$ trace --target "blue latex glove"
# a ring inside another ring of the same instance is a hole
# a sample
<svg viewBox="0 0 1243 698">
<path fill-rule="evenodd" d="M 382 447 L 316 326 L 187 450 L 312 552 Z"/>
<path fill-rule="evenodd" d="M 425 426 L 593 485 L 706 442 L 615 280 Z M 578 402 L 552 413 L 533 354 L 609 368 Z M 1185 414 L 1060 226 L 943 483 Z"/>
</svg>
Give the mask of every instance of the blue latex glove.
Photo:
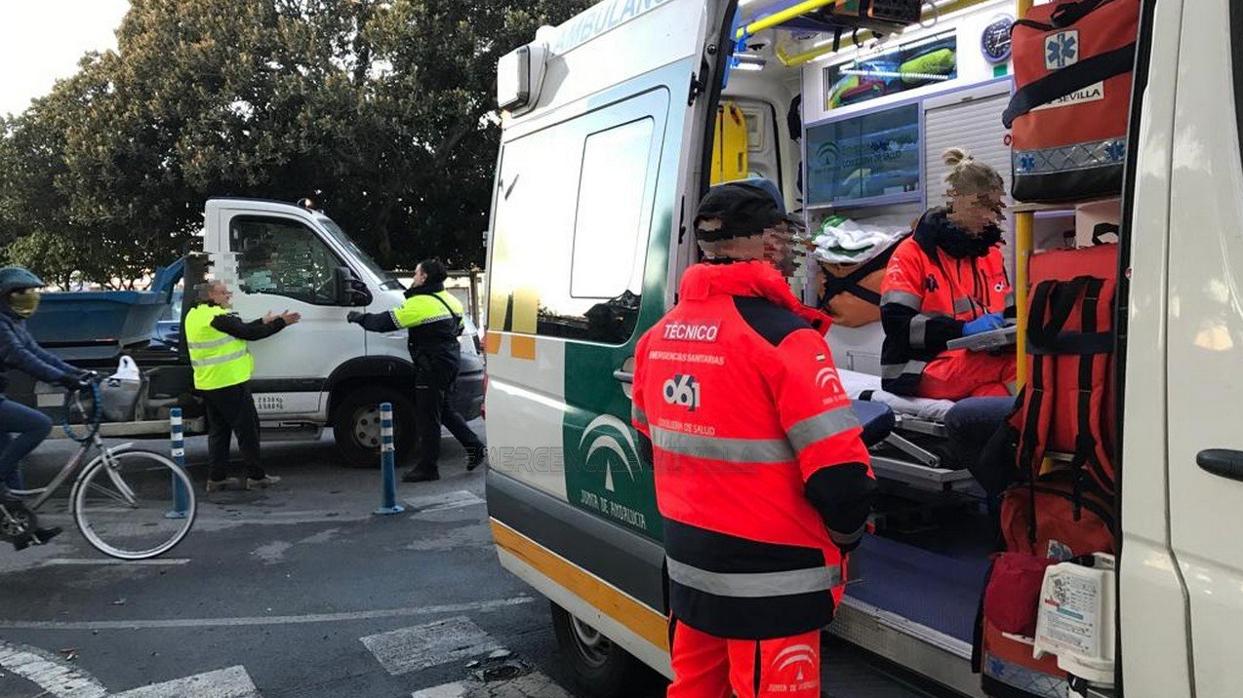
<svg viewBox="0 0 1243 698">
<path fill-rule="evenodd" d="M 1004 320 L 1001 313 L 991 313 L 982 316 L 974 320 L 966 322 L 963 327 L 963 336 L 969 336 L 985 332 L 1002 328 L 1004 325 Z"/>
</svg>

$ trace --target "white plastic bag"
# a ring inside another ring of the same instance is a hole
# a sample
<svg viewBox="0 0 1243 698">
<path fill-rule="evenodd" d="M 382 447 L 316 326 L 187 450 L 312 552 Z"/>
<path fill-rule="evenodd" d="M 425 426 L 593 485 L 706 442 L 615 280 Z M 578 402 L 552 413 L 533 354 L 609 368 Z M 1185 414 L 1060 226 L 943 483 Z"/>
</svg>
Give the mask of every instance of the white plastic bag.
<svg viewBox="0 0 1243 698">
<path fill-rule="evenodd" d="M 134 411 L 140 395 L 142 386 L 142 377 L 137 365 L 131 357 L 122 355 L 117 371 L 112 375 L 105 379 L 100 387 L 102 395 L 102 419 L 107 422 L 126 422 L 134 419 Z"/>
</svg>

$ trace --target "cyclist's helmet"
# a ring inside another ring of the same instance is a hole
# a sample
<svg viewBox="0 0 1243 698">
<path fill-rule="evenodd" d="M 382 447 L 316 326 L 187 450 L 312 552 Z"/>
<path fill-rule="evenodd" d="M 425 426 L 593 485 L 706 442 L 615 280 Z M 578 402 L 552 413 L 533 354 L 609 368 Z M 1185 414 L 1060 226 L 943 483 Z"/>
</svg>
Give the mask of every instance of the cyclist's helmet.
<svg viewBox="0 0 1243 698">
<path fill-rule="evenodd" d="M 0 298 L 7 297 L 11 292 L 37 288 L 41 288 L 46 285 L 37 275 L 25 268 L 16 266 L 0 268 Z"/>
<path fill-rule="evenodd" d="M 0 269 L 0 307 L 4 312 L 22 319 L 28 319 L 36 312 L 40 301 L 40 295 L 39 291 L 45 284 L 40 278 L 27 269 L 20 267 L 6 267 Z"/>
</svg>

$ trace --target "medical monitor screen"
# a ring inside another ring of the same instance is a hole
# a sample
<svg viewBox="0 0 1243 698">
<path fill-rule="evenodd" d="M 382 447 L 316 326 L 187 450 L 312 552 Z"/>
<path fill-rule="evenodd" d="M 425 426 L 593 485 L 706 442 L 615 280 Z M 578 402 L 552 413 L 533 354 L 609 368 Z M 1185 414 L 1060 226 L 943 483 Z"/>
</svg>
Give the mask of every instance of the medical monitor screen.
<svg viewBox="0 0 1243 698">
<path fill-rule="evenodd" d="M 918 200 L 921 189 L 921 153 L 920 104 L 915 103 L 808 127 L 807 132 L 807 203 L 815 207 L 844 207 Z"/>
</svg>

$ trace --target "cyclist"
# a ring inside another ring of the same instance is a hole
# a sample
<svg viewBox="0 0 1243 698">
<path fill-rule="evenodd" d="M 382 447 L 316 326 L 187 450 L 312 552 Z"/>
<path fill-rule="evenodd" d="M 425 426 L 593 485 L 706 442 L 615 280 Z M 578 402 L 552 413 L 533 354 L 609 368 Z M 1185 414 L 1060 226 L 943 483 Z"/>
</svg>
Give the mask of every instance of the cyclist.
<svg viewBox="0 0 1243 698">
<path fill-rule="evenodd" d="M 19 267 L 0 268 L 0 369 L 17 369 L 43 382 L 59 385 L 71 391 L 80 391 L 93 374 L 70 365 L 40 347 L 26 328 L 25 321 L 33 315 L 39 304 L 41 288 L 46 284 L 29 270 Z M 47 415 L 2 396 L 7 382 L 0 376 L 0 506 L 21 506 L 21 500 L 12 495 L 9 489 L 20 489 L 19 462 L 45 439 L 53 425 Z M 24 538 L 11 541 L 16 549 L 22 550 L 32 542 L 45 543 L 61 532 L 60 528 L 37 528 Z"/>
</svg>

